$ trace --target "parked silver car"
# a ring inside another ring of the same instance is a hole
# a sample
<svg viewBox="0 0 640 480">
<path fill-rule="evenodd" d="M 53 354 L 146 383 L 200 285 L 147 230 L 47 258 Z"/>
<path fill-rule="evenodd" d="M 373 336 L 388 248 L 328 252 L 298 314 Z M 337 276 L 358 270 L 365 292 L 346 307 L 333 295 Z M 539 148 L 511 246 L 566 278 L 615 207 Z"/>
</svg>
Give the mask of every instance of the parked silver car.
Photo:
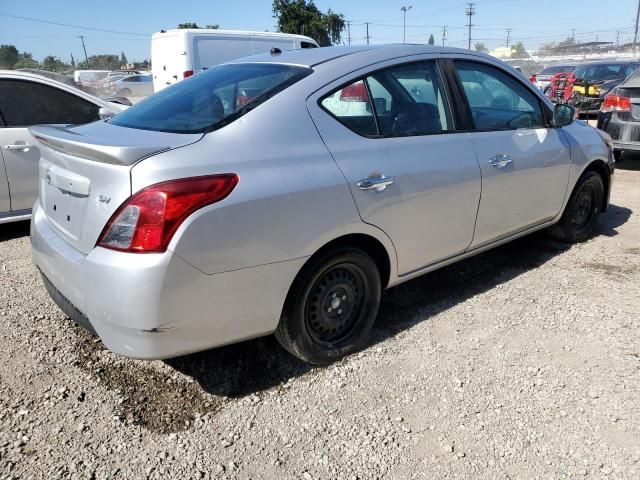
<svg viewBox="0 0 640 480">
<path fill-rule="evenodd" d="M 118 79 L 113 82 L 113 88 L 117 95 L 128 97 L 145 97 L 153 94 L 154 92 L 152 75 L 128 75 Z"/>
<path fill-rule="evenodd" d="M 98 333 L 106 346 L 118 354 L 145 359 L 166 358 L 273 333 L 289 352 L 311 363 L 324 364 L 362 347 L 375 320 L 382 290 L 531 232 L 553 226 L 554 235 L 567 242 L 585 241 L 602 211 L 607 208 L 613 173 L 613 153 L 597 130 L 575 120 L 572 107 L 552 104 L 519 73 L 494 58 L 473 52 L 447 48 L 401 45 L 322 48 L 251 57 L 212 68 L 148 98 L 110 120 L 77 127 L 38 126 L 31 129 L 44 150 L 40 166 L 41 188 L 32 223 L 32 254 L 56 303 L 73 319 Z"/>
<path fill-rule="evenodd" d="M 35 124 L 50 123 L 78 124 L 93 122 L 104 116 L 113 115 L 124 107 L 100 99 L 71 86 L 43 76 L 21 71 L 0 71 L 0 224 L 10 222 L 28 219 L 38 191 L 38 164 L 41 152 L 27 128 Z"/>
</svg>

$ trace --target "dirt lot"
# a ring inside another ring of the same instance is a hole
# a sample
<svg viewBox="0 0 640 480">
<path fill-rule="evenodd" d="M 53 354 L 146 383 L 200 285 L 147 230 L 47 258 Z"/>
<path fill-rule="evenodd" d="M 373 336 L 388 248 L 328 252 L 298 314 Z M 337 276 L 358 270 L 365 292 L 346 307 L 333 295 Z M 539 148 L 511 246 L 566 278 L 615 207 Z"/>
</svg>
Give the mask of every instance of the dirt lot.
<svg viewBox="0 0 640 480">
<path fill-rule="evenodd" d="M 311 368 L 284 354 L 271 337 L 165 362 L 146 363 L 116 357 L 67 319 L 49 299 L 30 260 L 27 224 L 0 227 L 0 478 L 32 478 L 254 478 L 317 479 L 426 478 L 640 478 L 640 159 L 629 159 L 619 164 L 611 206 L 591 241 L 568 249 L 537 234 L 386 292 L 374 337 L 368 349 L 328 368 Z"/>
</svg>

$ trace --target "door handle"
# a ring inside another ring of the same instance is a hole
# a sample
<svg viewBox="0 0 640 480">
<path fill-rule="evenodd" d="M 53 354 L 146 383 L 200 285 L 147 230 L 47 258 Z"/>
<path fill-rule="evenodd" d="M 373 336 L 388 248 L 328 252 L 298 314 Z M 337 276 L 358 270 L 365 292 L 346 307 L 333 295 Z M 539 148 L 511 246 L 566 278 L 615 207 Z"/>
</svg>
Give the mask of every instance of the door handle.
<svg viewBox="0 0 640 480">
<path fill-rule="evenodd" d="M 26 152 L 30 150 L 33 146 L 29 144 L 13 144 L 11 145 L 4 145 L 4 149 L 7 150 L 20 150 Z"/>
<path fill-rule="evenodd" d="M 496 156 L 491 158 L 489 161 L 490 165 L 491 165 L 498 168 L 503 168 L 509 164 L 513 161 L 511 156 L 503 154 L 497 154 Z"/>
<path fill-rule="evenodd" d="M 382 177 L 364 179 L 358 182 L 357 185 L 360 190 L 371 190 L 382 191 L 386 189 L 386 187 L 394 183 L 394 179 L 392 177 L 380 176 Z"/>
</svg>

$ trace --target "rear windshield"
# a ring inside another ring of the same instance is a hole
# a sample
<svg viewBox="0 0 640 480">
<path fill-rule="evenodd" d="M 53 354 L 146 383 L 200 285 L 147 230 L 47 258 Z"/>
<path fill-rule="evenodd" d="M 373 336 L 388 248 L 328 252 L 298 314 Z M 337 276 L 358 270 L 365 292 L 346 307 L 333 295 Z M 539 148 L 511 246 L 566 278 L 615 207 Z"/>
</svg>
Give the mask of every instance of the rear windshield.
<svg viewBox="0 0 640 480">
<path fill-rule="evenodd" d="M 614 80 L 623 77 L 623 71 L 626 66 L 625 64 L 588 64 L 579 66 L 573 72 L 579 81 L 589 81 L 594 82 L 610 80 Z"/>
<path fill-rule="evenodd" d="M 567 73 L 572 72 L 575 68 L 575 66 L 549 66 L 551 67 L 547 67 L 542 70 L 541 75 L 549 75 L 561 73 Z"/>
<path fill-rule="evenodd" d="M 228 64 L 214 67 L 169 87 L 131 107 L 111 119 L 110 123 L 120 126 L 139 129 L 177 133 L 205 133 L 225 126 L 312 72 L 310 68 L 277 64 Z"/>
</svg>

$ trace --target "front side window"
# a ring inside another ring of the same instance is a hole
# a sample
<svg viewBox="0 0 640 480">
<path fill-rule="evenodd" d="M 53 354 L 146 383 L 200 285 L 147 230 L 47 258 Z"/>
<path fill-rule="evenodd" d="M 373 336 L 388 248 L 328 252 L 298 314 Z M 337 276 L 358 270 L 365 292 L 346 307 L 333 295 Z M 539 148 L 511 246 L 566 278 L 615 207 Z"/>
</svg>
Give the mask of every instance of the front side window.
<svg viewBox="0 0 640 480">
<path fill-rule="evenodd" d="M 111 119 L 110 123 L 125 127 L 174 133 L 205 133 L 225 126 L 312 72 L 310 68 L 278 64 L 268 64 L 234 64 L 220 65 L 207 70 L 165 89 L 129 108 Z"/>
<path fill-rule="evenodd" d="M 362 79 L 356 81 L 335 91 L 321 100 L 321 106 L 348 128 L 361 135 L 389 137 L 425 135 L 442 133 L 452 129 L 452 124 L 446 104 L 443 88 L 434 61 L 409 64 L 378 71 Z"/>
<path fill-rule="evenodd" d="M 85 100 L 64 90 L 35 82 L 20 80 L 6 80 L 0 80 L 0 110 L 8 127 L 25 127 L 40 124 L 83 124 L 99 120 L 99 106 Z"/>
<path fill-rule="evenodd" d="M 541 104 L 538 98 L 519 81 L 499 69 L 483 64 L 473 62 L 455 61 L 455 65 L 472 114 L 475 130 L 507 130 L 539 128 L 545 128 L 546 124 Z"/>
</svg>

